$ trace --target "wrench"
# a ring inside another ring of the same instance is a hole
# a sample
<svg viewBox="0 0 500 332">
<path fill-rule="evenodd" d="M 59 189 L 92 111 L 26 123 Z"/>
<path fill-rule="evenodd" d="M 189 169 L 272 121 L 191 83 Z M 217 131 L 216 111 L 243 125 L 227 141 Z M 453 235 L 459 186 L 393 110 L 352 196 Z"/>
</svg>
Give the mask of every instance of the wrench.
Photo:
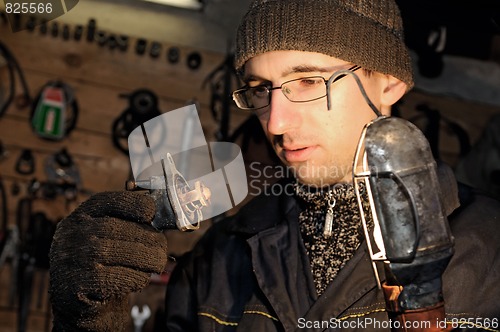
<svg viewBox="0 0 500 332">
<path fill-rule="evenodd" d="M 141 332 L 143 326 L 145 322 L 151 315 L 151 311 L 148 305 L 144 305 L 142 308 L 142 311 L 139 311 L 139 307 L 135 305 L 132 307 L 131 314 L 132 318 L 134 322 L 134 332 Z"/>
<path fill-rule="evenodd" d="M 7 233 L 6 241 L 0 255 L 0 271 L 5 262 L 9 259 L 11 260 L 11 286 L 9 292 L 9 302 L 11 307 L 14 307 L 15 301 L 15 296 L 18 290 L 17 281 L 18 270 L 18 266 L 20 258 L 20 239 L 19 230 L 16 224 Z"/>
</svg>

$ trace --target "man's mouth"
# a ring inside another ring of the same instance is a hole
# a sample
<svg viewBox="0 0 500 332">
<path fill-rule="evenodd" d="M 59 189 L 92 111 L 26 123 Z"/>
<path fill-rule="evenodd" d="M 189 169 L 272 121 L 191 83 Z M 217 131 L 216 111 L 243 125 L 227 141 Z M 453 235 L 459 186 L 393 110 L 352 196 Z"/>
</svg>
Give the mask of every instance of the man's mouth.
<svg viewBox="0 0 500 332">
<path fill-rule="evenodd" d="M 296 162 L 303 162 L 308 160 L 315 149 L 315 146 L 308 146 L 304 147 L 284 147 L 283 150 L 283 154 L 284 158 L 286 161 L 291 163 Z"/>
</svg>

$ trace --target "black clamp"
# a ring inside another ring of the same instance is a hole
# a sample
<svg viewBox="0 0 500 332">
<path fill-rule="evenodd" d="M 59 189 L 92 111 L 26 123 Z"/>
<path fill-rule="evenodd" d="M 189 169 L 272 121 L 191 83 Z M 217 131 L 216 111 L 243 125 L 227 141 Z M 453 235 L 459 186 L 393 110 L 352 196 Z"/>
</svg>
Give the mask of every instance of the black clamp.
<svg viewBox="0 0 500 332">
<path fill-rule="evenodd" d="M 137 40 L 135 50 L 136 54 L 141 55 L 142 55 L 145 53 L 147 45 L 147 40 L 141 38 Z"/>
<path fill-rule="evenodd" d="M 87 26 L 87 33 L 86 38 L 88 42 L 93 42 L 94 40 L 95 35 L 97 27 L 97 24 L 95 19 L 90 19 Z"/>
<path fill-rule="evenodd" d="M 180 51 L 178 47 L 173 46 L 169 48 L 167 52 L 167 59 L 169 63 L 174 64 L 178 62 L 180 57 Z"/>
<path fill-rule="evenodd" d="M 21 153 L 21 154 L 17 161 L 15 166 L 15 170 L 20 174 L 27 175 L 33 174 L 35 170 L 35 161 L 31 150 L 29 149 L 24 149 Z"/>
<path fill-rule="evenodd" d="M 158 108 L 158 98 L 152 91 L 145 89 L 141 89 L 133 92 L 134 93 L 120 95 L 120 97 L 128 98 L 129 102 L 129 106 L 114 122 L 112 128 L 112 135 L 113 143 L 118 149 L 128 155 L 128 145 L 123 143 L 123 139 L 127 140 L 131 132 L 137 127 L 147 121 L 161 114 L 160 110 Z"/>
<path fill-rule="evenodd" d="M 74 32 L 73 37 L 75 41 L 80 41 L 82 37 L 84 28 L 83 27 L 82 25 L 76 25 Z"/>
<path fill-rule="evenodd" d="M 162 49 L 162 45 L 160 43 L 156 42 L 152 42 L 151 45 L 149 55 L 153 58 L 158 58 L 160 54 Z"/>
<path fill-rule="evenodd" d="M 201 66 L 202 60 L 201 54 L 197 52 L 193 52 L 189 54 L 187 58 L 187 64 L 190 69 L 195 70 L 199 68 Z"/>
</svg>

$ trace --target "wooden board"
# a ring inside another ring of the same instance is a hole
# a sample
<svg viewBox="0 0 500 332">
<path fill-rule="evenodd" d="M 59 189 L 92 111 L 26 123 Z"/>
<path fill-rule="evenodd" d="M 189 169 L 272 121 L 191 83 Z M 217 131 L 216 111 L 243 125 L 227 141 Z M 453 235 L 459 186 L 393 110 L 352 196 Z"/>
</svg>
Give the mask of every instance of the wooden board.
<svg viewBox="0 0 500 332">
<path fill-rule="evenodd" d="M 68 150 L 79 170 L 82 190 L 76 201 L 68 201 L 60 195 L 53 199 L 37 198 L 33 203 L 33 212 L 44 212 L 50 220 L 57 222 L 68 214 L 92 192 L 123 190 L 125 182 L 130 176 L 130 166 L 128 157 L 112 145 L 111 130 L 113 122 L 128 106 L 128 100 L 119 96 L 142 88 L 152 90 L 159 98 L 159 109 L 163 113 L 196 101 L 198 105 L 198 110 L 207 141 L 214 141 L 219 124 L 213 119 L 210 108 L 211 91 L 205 82 L 207 78 L 225 59 L 225 55 L 187 47 L 180 47 L 180 61 L 176 65 L 166 61 L 166 49 L 174 45 L 162 40 L 162 54 L 157 60 L 147 55 L 137 55 L 133 49 L 139 36 L 130 36 L 128 52 L 100 46 L 95 42 L 68 40 L 40 34 L 38 27 L 34 32 L 23 31 L 13 34 L 7 26 L 0 23 L 0 42 L 4 43 L 14 55 L 24 72 L 32 96 L 36 96 L 47 81 L 62 80 L 72 88 L 78 103 L 79 115 L 76 127 L 65 139 L 55 142 L 42 139 L 33 133 L 30 123 L 31 107 L 17 107 L 14 102 L 0 121 L 0 138 L 7 152 L 6 156 L 0 160 L 0 176 L 8 193 L 8 221 L 10 225 L 16 224 L 16 211 L 19 200 L 28 195 L 28 187 L 33 179 L 43 182 L 47 180 L 45 165 L 47 158 L 64 148 Z M 187 234 L 176 232 L 168 232 L 170 252 L 174 255 L 178 255 L 190 249 L 208 226 L 208 221 L 200 232 Z M 28 331 L 44 331 L 48 314 L 50 319 L 50 311 L 45 301 L 42 308 L 31 307 Z M 23 149 L 31 149 L 35 160 L 35 172 L 24 176 L 15 171 L 15 165 Z M 12 330 L 16 324 L 16 309 L 8 306 L 4 295 L 0 299 L 0 325 Z M 192 52 L 198 52 L 202 59 L 201 66 L 195 70 L 188 68 L 185 57 Z M 10 283 L 7 264 L 6 269 L 0 270 L 0 293 L 5 295 Z M 9 83 L 5 67 L 0 63 L 0 88 L 6 89 Z M 232 129 L 249 116 L 241 112 L 232 117 Z M 19 186 L 20 192 L 16 195 L 12 194 L 12 186 Z M 17 79 L 16 90 L 18 96 L 22 90 Z M 151 303 L 153 311 L 157 303 Z M 163 297 L 163 291 L 157 298 Z"/>
</svg>

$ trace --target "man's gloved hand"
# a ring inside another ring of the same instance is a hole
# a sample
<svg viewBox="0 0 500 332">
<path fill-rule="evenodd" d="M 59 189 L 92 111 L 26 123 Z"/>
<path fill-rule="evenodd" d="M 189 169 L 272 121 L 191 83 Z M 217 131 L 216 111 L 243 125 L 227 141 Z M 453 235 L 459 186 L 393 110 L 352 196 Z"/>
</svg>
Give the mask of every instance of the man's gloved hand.
<svg viewBox="0 0 500 332">
<path fill-rule="evenodd" d="M 167 262 L 167 242 L 163 233 L 154 229 L 150 224 L 155 214 L 155 203 L 149 195 L 126 192 L 105 192 L 94 195 L 82 204 L 72 213 L 58 224 L 50 252 L 50 294 L 54 317 L 54 331 L 124 331 L 125 316 L 129 315 L 127 306 L 128 294 L 144 288 L 149 282 L 151 273 L 161 273 Z"/>
</svg>

